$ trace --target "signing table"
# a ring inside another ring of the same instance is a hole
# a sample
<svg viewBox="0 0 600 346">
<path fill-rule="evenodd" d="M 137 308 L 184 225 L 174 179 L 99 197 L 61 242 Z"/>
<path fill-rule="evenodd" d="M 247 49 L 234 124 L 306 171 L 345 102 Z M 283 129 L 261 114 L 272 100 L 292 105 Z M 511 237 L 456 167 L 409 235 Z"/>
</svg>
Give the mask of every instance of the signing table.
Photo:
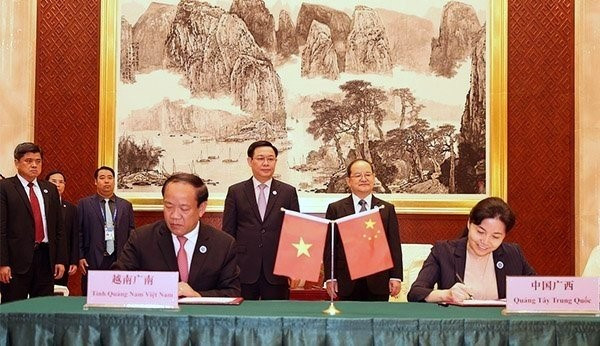
<svg viewBox="0 0 600 346">
<path fill-rule="evenodd" d="M 595 316 L 504 316 L 499 307 L 447 307 L 423 303 L 395 303 L 337 302 L 336 307 L 342 311 L 341 315 L 330 317 L 320 312 L 329 305 L 325 302 L 287 301 L 245 301 L 239 306 L 197 306 L 181 305 L 179 311 L 157 310 L 82 309 L 86 299 L 79 297 L 45 297 L 0 305 L 0 345 L 138 345 L 142 344 L 167 345 L 203 344 L 214 345 L 409 345 L 477 344 L 484 345 L 600 345 L 600 318 Z"/>
</svg>

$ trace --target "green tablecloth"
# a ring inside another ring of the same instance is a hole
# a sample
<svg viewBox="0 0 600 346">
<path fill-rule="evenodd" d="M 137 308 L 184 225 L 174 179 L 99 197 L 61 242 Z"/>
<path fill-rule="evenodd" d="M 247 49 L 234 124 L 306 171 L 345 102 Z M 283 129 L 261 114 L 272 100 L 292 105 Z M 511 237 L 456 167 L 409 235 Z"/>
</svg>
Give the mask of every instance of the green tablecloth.
<svg viewBox="0 0 600 346">
<path fill-rule="evenodd" d="M 500 308 L 486 307 L 447 307 L 423 303 L 399 303 L 337 302 L 336 306 L 343 313 L 332 317 L 323 314 L 322 310 L 328 306 L 328 302 L 282 301 L 247 301 L 238 306 L 181 306 L 180 311 L 133 309 L 100 309 L 82 310 L 86 299 L 79 297 L 46 297 L 0 305 L 0 345 L 137 345 L 141 344 L 156 345 L 356 345 L 462 345 L 600 345 L 600 318 L 588 316 L 503 316 Z"/>
</svg>

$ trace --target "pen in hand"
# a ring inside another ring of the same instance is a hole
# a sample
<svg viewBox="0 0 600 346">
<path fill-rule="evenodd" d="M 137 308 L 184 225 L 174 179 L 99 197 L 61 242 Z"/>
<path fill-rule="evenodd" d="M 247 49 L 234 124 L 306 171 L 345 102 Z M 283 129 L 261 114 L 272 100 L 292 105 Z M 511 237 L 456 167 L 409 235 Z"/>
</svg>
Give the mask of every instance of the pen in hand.
<svg viewBox="0 0 600 346">
<path fill-rule="evenodd" d="M 458 273 L 455 273 L 456 277 L 458 280 L 458 282 L 464 285 L 464 283 L 461 277 Z M 468 292 L 467 291 L 468 297 L 468 299 L 473 299 L 473 296 Z"/>
</svg>

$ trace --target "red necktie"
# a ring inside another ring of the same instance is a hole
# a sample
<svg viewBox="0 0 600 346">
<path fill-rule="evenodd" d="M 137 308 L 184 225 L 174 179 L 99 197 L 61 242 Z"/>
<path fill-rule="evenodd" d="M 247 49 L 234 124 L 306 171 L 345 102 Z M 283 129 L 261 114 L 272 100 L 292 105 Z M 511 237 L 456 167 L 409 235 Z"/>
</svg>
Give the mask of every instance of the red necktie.
<svg viewBox="0 0 600 346">
<path fill-rule="evenodd" d="M 185 250 L 184 246 L 188 239 L 182 236 L 178 236 L 178 238 L 180 245 L 177 255 L 178 271 L 179 269 L 180 278 L 182 282 L 188 282 L 188 274 L 189 273 L 188 266 L 187 254 Z"/>
<path fill-rule="evenodd" d="M 29 189 L 29 196 L 34 220 L 35 224 L 35 243 L 41 243 L 44 238 L 44 232 L 43 223 L 40 206 L 38 199 L 35 193 L 33 187 L 34 185 L 31 181 L 28 185 Z"/>
</svg>

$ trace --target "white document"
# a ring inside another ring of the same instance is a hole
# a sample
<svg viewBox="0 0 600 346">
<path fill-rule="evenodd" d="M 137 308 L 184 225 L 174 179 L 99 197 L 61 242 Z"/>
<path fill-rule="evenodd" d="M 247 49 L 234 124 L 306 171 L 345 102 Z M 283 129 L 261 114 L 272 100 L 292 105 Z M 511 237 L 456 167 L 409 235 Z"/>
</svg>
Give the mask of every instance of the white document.
<svg viewBox="0 0 600 346">
<path fill-rule="evenodd" d="M 198 304 L 203 305 L 201 304 L 214 305 L 239 305 L 244 299 L 240 297 L 183 297 L 178 300 L 178 304 Z"/>
<path fill-rule="evenodd" d="M 464 306 L 506 306 L 506 299 L 492 300 L 493 299 L 487 300 L 469 299 L 459 303 L 447 303 L 451 305 Z"/>
</svg>

